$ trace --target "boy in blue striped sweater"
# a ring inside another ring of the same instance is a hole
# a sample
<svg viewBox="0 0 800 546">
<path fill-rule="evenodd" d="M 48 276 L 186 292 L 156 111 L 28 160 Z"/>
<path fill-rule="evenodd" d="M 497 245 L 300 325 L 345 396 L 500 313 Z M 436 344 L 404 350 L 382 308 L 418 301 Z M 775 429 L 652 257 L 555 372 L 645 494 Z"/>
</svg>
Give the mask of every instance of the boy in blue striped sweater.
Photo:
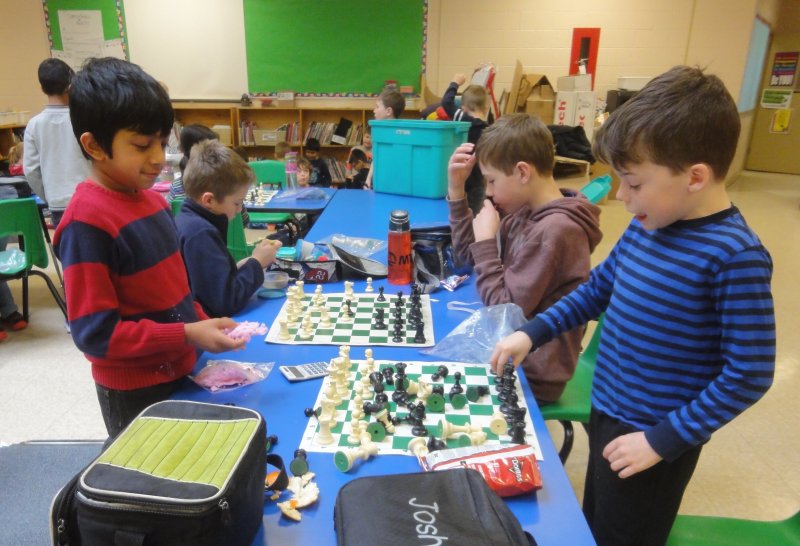
<svg viewBox="0 0 800 546">
<path fill-rule="evenodd" d="M 734 155 L 741 126 L 736 105 L 718 77 L 681 65 L 656 78 L 608 119 L 595 137 L 594 154 L 614 167 L 621 180 L 617 196 L 635 216 L 607 259 L 593 270 L 588 281 L 498 344 L 490 361 L 497 371 L 510 359 L 516 366 L 529 353 L 560 334 L 605 314 L 593 388 L 589 435 L 589 454 L 583 510 L 599 545 L 664 544 L 703 446 L 713 433 L 757 401 L 772 384 L 775 361 L 775 324 L 771 288 L 772 261 L 768 252 L 727 196 L 724 181 Z"/>
</svg>

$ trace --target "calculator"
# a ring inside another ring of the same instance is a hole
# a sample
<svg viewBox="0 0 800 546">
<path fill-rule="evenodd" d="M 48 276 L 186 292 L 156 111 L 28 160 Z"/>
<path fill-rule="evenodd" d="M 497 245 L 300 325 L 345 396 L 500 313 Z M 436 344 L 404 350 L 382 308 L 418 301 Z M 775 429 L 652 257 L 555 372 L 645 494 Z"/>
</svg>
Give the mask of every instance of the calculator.
<svg viewBox="0 0 800 546">
<path fill-rule="evenodd" d="M 328 373 L 329 362 L 319 361 L 321 362 L 315 362 L 297 365 L 283 365 L 279 367 L 282 374 L 290 381 L 294 382 L 326 376 Z"/>
</svg>

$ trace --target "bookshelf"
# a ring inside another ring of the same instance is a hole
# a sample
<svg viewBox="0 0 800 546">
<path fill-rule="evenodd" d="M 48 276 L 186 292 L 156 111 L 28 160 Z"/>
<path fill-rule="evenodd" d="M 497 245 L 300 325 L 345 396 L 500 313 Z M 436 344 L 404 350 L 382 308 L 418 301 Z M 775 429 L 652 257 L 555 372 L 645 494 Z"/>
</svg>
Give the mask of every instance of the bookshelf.
<svg viewBox="0 0 800 546">
<path fill-rule="evenodd" d="M 275 143 L 286 139 L 295 151 L 303 152 L 303 144 L 308 136 L 315 135 L 321 143 L 321 156 L 341 164 L 341 169 L 330 168 L 336 182 L 335 170 L 342 172 L 351 148 L 361 143 L 361 138 L 369 120 L 373 119 L 374 98 L 341 99 L 337 98 L 296 98 L 293 106 L 244 106 L 239 103 L 221 102 L 173 102 L 177 121 L 182 125 L 197 123 L 210 127 L 220 134 L 220 140 L 229 145 L 245 147 L 251 159 L 273 159 Z M 350 134 L 345 144 L 337 144 L 330 141 L 331 136 L 343 119 L 350 121 Z M 403 119 L 419 119 L 420 109 L 412 98 L 408 103 L 403 115 Z M 231 126 L 230 140 L 226 141 L 216 126 Z"/>
</svg>

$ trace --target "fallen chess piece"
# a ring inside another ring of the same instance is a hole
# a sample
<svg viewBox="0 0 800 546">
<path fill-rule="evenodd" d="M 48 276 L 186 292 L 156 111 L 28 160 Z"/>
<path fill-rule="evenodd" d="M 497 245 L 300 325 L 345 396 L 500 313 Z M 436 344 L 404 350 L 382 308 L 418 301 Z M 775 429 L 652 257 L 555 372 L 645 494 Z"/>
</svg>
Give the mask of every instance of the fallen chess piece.
<svg viewBox="0 0 800 546">
<path fill-rule="evenodd" d="M 334 456 L 334 461 L 337 468 L 343 472 L 348 472 L 352 467 L 356 460 L 362 459 L 366 461 L 373 455 L 377 455 L 379 448 L 378 444 L 372 442 L 368 442 L 356 448 L 337 451 Z"/>
<path fill-rule="evenodd" d="M 291 498 L 286 501 L 278 502 L 277 506 L 285 517 L 297 521 L 301 521 L 301 516 L 299 509 L 310 505 L 317 501 L 319 497 L 319 489 L 317 483 L 310 481 L 314 478 L 315 474 L 311 472 L 307 472 L 302 476 L 296 476 L 289 478 L 289 484 L 286 490 L 293 494 Z"/>
</svg>

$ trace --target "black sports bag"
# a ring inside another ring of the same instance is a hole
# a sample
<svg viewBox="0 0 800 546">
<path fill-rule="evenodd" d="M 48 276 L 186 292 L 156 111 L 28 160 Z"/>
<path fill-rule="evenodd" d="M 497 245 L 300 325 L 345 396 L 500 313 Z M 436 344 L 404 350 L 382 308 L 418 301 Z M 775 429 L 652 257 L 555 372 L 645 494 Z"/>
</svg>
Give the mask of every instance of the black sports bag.
<svg viewBox="0 0 800 546">
<path fill-rule="evenodd" d="M 405 546 L 413 544 L 430 545 L 535 546 L 535 540 L 523 530 L 519 522 L 501 498 L 491 490 L 479 473 L 473 469 L 458 468 L 442 471 L 358 478 L 344 485 L 338 493 L 334 511 L 337 542 L 340 546 Z"/>
<path fill-rule="evenodd" d="M 51 534 L 54 545 L 86 546 L 201 545 L 247 546 L 251 543 L 262 522 L 266 460 L 266 424 L 259 412 L 244 408 L 187 401 L 164 401 L 148 407 L 85 469 L 78 474 L 56 495 L 51 508 Z"/>
</svg>

